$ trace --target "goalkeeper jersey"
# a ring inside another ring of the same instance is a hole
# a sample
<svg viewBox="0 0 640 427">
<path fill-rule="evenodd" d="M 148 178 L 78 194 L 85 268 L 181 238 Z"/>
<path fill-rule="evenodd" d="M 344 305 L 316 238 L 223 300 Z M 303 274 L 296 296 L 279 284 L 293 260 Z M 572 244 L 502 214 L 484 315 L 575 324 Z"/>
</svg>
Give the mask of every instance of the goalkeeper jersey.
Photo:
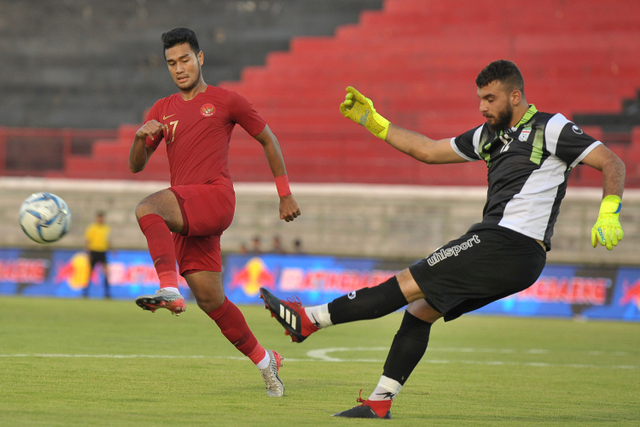
<svg viewBox="0 0 640 427">
<path fill-rule="evenodd" d="M 482 223 L 502 226 L 545 243 L 548 251 L 551 247 L 550 240 L 561 202 L 565 195 L 570 171 L 601 143 L 583 132 L 579 127 L 560 114 L 539 113 L 532 103 L 527 112 L 516 126 L 498 133 L 491 132 L 487 124 L 474 128 L 451 140 L 452 147 L 460 156 L 469 161 L 484 160 L 488 168 L 488 190 Z"/>
</svg>

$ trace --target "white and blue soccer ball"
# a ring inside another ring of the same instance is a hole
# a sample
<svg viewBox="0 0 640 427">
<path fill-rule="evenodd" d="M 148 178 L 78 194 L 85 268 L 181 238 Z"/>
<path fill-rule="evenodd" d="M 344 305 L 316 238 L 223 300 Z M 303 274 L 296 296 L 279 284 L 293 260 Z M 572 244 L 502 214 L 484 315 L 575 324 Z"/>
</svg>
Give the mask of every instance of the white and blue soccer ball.
<svg viewBox="0 0 640 427">
<path fill-rule="evenodd" d="M 51 193 L 42 192 L 33 194 L 24 201 L 21 206 L 19 216 L 19 222 L 24 232 L 29 238 L 38 243 L 51 243 L 56 241 L 63 237 L 69 230 L 71 223 L 71 213 L 66 203 L 63 199 Z"/>
</svg>

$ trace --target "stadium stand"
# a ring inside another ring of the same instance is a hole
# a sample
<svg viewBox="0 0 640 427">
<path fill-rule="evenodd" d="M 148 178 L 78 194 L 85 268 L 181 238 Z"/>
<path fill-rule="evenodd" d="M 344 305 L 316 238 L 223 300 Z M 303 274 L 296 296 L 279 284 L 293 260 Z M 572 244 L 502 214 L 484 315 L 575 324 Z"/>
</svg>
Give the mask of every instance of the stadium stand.
<svg viewBox="0 0 640 427">
<path fill-rule="evenodd" d="M 477 108 L 474 80 L 479 69 L 498 57 L 515 61 L 523 71 L 528 101 L 549 112 L 558 111 L 588 127 L 588 132 L 605 140 L 613 134 L 606 124 L 583 119 L 593 114 L 614 121 L 633 100 L 640 86 L 640 58 L 636 53 L 640 40 L 640 3 L 634 0 L 621 0 L 612 5 L 595 0 L 544 0 L 526 3 L 506 3 L 496 0 L 443 2 L 432 0 L 385 0 L 382 10 L 362 10 L 357 24 L 339 23 L 334 35 L 304 36 L 304 32 L 292 38 L 286 52 L 282 43 L 266 56 L 265 66 L 258 60 L 249 60 L 239 76 L 211 73 L 205 64 L 206 80 L 247 95 L 281 141 L 291 181 L 441 185 L 483 185 L 487 178 L 484 164 L 421 166 L 345 120 L 337 110 L 347 84 L 355 87 L 372 98 L 378 110 L 393 122 L 437 139 L 451 137 L 483 122 Z M 96 140 L 91 155 L 73 154 L 65 157 L 64 169 L 47 176 L 132 179 L 125 162 L 132 136 L 139 124 L 120 126 L 117 138 Z M 261 146 L 240 129 L 235 131 L 230 150 L 230 170 L 235 181 L 256 182 L 272 180 Z M 637 129 L 640 123 L 632 121 L 609 146 L 629 161 L 640 151 Z M 137 110 L 148 108 L 155 99 L 173 91 L 164 67 L 155 67 L 142 82 L 127 82 L 147 87 L 156 97 Z M 164 155 L 155 155 L 141 179 L 165 179 L 168 175 Z M 573 185 L 600 186 L 598 174 L 579 166 L 572 177 Z M 127 28 L 123 39 L 134 42 L 127 55 L 137 55 L 140 51 L 155 52 L 157 48 L 143 46 L 133 28 Z M 283 33 L 274 28 L 273 32 L 252 32 L 246 25 L 229 35 L 228 39 Z M 628 186 L 640 186 L 640 170 L 630 165 Z M 155 45 L 159 30 L 145 27 L 143 33 Z M 307 11 L 311 14 L 330 9 L 316 5 Z M 126 72 L 111 81 L 127 81 Z M 371 6 L 362 1 L 358 7 Z"/>
<path fill-rule="evenodd" d="M 175 91 L 173 83 L 168 79 L 160 42 L 160 34 L 172 28 L 184 25 L 195 30 L 206 57 L 206 80 L 213 84 L 223 80 L 237 80 L 244 66 L 263 64 L 268 52 L 288 49 L 291 37 L 303 35 L 331 35 L 337 26 L 355 22 L 363 8 L 374 9 L 382 7 L 382 0 L 281 0 L 274 1 L 200 0 L 181 2 L 174 0 L 135 1 L 69 0 L 22 0 L 18 2 L 0 2 L 0 52 L 12 61 L 0 63 L 0 90 L 3 96 L 0 112 L 2 126 L 52 128 L 115 128 L 124 123 L 139 123 L 143 112 L 156 100 Z"/>
<path fill-rule="evenodd" d="M 506 5 L 502 2 L 462 2 L 464 7 L 454 7 L 448 2 L 405 0 L 387 0 L 381 12 L 363 12 L 359 24 L 340 27 L 333 38 L 301 37 L 292 40 L 290 52 L 269 54 L 266 67 L 249 67 L 244 70 L 241 81 L 222 85 L 244 93 L 251 93 L 253 101 L 282 140 L 291 175 L 309 183 L 317 180 L 317 170 L 332 165 L 321 179 L 330 182 L 374 182 L 439 185 L 481 185 L 485 180 L 483 165 L 421 167 L 363 132 L 353 132 L 337 113 L 336 100 L 341 99 L 347 84 L 355 86 L 374 99 L 378 109 L 394 122 L 438 139 L 453 136 L 481 122 L 473 95 L 475 74 L 487 63 L 496 58 L 507 58 L 515 61 L 524 71 L 529 99 L 546 111 L 560 111 L 569 116 L 584 110 L 615 115 L 624 99 L 635 93 L 640 82 L 640 61 L 631 53 L 640 39 L 640 10 L 637 3 L 623 2 L 627 12 L 619 21 L 620 11 L 597 2 L 545 1 L 530 4 Z M 233 172 L 256 171 L 258 164 L 242 158 L 251 154 L 244 145 L 252 142 L 241 134 L 238 139 L 231 148 Z M 597 185 L 587 171 L 574 174 L 574 184 Z M 305 136 L 299 136 L 300 122 L 307 125 Z M 510 13 L 522 18 L 504 20 Z M 321 146 L 314 142 L 325 139 Z"/>
</svg>

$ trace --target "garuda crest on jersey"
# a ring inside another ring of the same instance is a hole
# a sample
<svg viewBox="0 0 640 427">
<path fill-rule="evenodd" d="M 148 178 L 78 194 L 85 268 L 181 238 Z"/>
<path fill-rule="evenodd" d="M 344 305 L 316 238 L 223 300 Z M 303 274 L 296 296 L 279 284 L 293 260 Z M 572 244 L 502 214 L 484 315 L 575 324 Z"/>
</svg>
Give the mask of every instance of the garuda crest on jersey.
<svg viewBox="0 0 640 427">
<path fill-rule="evenodd" d="M 214 115 L 216 110 L 214 105 L 210 103 L 205 103 L 207 104 L 202 105 L 200 112 L 203 117 L 210 117 Z"/>
</svg>

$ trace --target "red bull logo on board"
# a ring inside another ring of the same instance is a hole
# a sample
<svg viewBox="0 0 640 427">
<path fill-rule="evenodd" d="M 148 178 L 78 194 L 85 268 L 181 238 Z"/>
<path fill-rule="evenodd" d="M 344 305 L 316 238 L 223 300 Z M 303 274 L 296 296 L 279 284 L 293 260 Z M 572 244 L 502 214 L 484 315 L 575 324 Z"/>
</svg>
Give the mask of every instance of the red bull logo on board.
<svg viewBox="0 0 640 427">
<path fill-rule="evenodd" d="M 246 295 L 251 296 L 255 296 L 259 294 L 260 287 L 267 287 L 273 289 L 275 288 L 275 281 L 274 276 L 268 268 L 262 259 L 258 257 L 254 257 L 249 260 L 242 269 L 236 272 L 232 272 L 232 277 L 230 285 L 231 289 L 239 287 L 243 290 Z"/>
<path fill-rule="evenodd" d="M 159 281 L 156 270 L 151 262 L 139 264 L 140 263 L 108 262 L 108 271 L 102 274 L 108 274 L 110 286 L 129 286 L 133 285 L 148 286 L 159 286 Z M 85 252 L 77 252 L 66 262 L 59 264 L 54 277 L 54 283 L 65 283 L 72 289 L 82 289 L 86 287 L 89 282 L 89 274 L 90 268 L 88 256 Z M 97 267 L 91 274 L 91 282 L 95 284 L 98 280 L 98 275 L 102 267 Z M 188 286 L 185 280 L 182 276 L 178 275 L 178 287 L 184 287 Z"/>
<path fill-rule="evenodd" d="M 640 279 L 630 285 L 629 284 L 628 280 L 624 280 L 622 287 L 623 296 L 619 299 L 619 305 L 622 306 L 632 303 L 640 310 Z"/>
</svg>

